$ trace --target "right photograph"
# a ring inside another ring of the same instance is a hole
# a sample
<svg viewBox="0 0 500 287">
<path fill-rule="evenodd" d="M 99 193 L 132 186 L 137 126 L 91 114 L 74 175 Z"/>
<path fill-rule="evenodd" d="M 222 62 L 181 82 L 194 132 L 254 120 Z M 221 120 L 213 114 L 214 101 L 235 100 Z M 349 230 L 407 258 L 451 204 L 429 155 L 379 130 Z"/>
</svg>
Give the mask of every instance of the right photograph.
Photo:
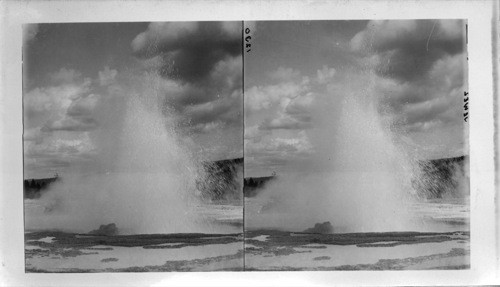
<svg viewBox="0 0 500 287">
<path fill-rule="evenodd" d="M 458 19 L 422 20 L 261 21 L 244 23 L 244 192 L 245 270 L 275 271 L 326 270 L 401 270 L 470 269 L 469 182 L 467 21 Z"/>
</svg>

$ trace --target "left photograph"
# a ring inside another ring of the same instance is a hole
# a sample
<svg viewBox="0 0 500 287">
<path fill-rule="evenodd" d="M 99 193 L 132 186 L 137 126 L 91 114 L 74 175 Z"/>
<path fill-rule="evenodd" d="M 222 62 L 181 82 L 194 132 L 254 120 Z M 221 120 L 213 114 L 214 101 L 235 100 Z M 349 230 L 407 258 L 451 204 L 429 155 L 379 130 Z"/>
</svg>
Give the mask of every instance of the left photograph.
<svg viewBox="0 0 500 287">
<path fill-rule="evenodd" d="M 150 272 L 183 271 L 243 271 L 243 125 L 242 22 L 155 22 L 151 23 L 80 23 L 28 24 L 23 26 L 23 115 L 25 272 Z"/>
</svg>

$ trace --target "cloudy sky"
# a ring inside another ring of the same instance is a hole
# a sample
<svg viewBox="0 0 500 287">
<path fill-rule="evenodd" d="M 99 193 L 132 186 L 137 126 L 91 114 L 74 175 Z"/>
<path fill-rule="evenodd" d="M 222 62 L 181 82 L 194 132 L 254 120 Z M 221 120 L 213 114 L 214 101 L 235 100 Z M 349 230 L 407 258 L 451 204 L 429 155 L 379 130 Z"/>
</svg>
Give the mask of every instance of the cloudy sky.
<svg viewBox="0 0 500 287">
<path fill-rule="evenodd" d="M 246 176 L 262 176 L 300 166 L 318 156 L 318 141 L 314 137 L 321 129 L 321 121 L 334 120 L 333 111 L 320 107 L 333 99 L 343 99 L 348 95 L 362 94 L 365 100 L 369 101 L 373 98 L 382 122 L 390 122 L 390 133 L 394 141 L 413 157 L 421 159 L 451 157 L 468 153 L 464 134 L 466 127 L 462 117 L 463 91 L 467 89 L 466 75 L 465 22 L 457 20 L 392 21 L 331 21 L 261 22 L 253 23 L 252 51 L 245 54 L 245 150 Z"/>
<path fill-rule="evenodd" d="M 121 118 L 114 116 L 124 112 L 123 101 L 132 95 L 156 93 L 160 112 L 174 119 L 181 138 L 194 154 L 200 155 L 203 159 L 212 160 L 241 157 L 243 152 L 241 22 L 177 23 L 102 23 L 25 25 L 24 29 L 23 78 L 25 178 L 51 176 L 55 173 L 63 174 L 70 171 L 87 171 L 95 169 L 95 159 L 104 156 L 103 144 L 96 141 L 104 136 L 111 138 L 120 134 L 120 124 L 112 122 Z"/>
<path fill-rule="evenodd" d="M 174 118 L 183 142 L 193 153 L 210 160 L 240 157 L 243 153 L 241 22 L 180 23 L 105 23 L 28 25 L 24 27 L 23 79 L 25 178 L 40 177 L 76 170 L 95 170 L 95 159 L 107 156 L 103 150 L 112 151 L 114 142 L 105 143 L 99 142 L 102 137 L 114 138 L 119 134 L 123 100 L 133 95 L 153 93 L 157 95 L 161 113 Z M 467 154 L 462 115 L 463 91 L 467 89 L 464 22 L 457 20 L 392 21 L 285 21 L 245 23 L 252 28 L 252 51 L 245 54 L 245 129 L 244 133 L 246 176 L 266 175 L 274 171 L 280 172 L 317 158 L 322 143 L 314 136 L 322 131 L 322 122 L 336 120 L 326 103 L 360 93 L 369 103 L 373 97 L 380 119 L 391 122 L 391 136 L 409 153 L 419 158 L 439 158 Z"/>
</svg>

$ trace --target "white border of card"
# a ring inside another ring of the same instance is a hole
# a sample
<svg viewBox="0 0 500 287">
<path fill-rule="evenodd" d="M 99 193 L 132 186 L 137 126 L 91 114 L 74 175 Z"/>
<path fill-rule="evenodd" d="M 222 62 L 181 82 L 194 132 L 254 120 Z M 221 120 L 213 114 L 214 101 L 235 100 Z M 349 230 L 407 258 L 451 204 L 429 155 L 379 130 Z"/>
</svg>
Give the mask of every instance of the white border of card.
<svg viewBox="0 0 500 287">
<path fill-rule="evenodd" d="M 170 285 L 259 286 L 348 285 L 358 286 L 365 285 L 467 285 L 500 284 L 498 206 L 495 184 L 494 112 L 498 111 L 494 97 L 494 79 L 498 80 L 494 73 L 492 48 L 497 48 L 494 25 L 498 25 L 498 3 L 493 1 L 308 1 L 164 1 L 87 1 L 0 1 L 1 74 L 0 129 L 1 164 L 0 169 L 0 228 L 0 284 L 8 286 L 28 285 L 32 286 L 123 285 Z M 24 272 L 23 208 L 22 195 L 22 92 L 21 88 L 22 74 L 22 23 L 79 22 L 105 22 L 205 20 L 325 20 L 358 19 L 459 19 L 468 20 L 469 87 L 470 97 L 471 242 L 471 269 L 456 271 L 346 271 L 324 272 L 255 272 L 153 273 L 55 274 L 30 274 Z"/>
</svg>

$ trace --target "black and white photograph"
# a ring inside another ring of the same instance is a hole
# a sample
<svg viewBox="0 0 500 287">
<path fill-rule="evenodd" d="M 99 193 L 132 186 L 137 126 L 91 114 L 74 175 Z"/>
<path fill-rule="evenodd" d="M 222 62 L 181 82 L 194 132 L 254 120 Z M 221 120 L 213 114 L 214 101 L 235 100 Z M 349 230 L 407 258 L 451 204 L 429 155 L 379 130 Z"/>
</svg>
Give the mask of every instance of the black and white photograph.
<svg viewBox="0 0 500 287">
<path fill-rule="evenodd" d="M 325 1 L 203 0 L 8 1 L 0 1 L 0 149 L 0 286 L 382 286 L 492 286 L 500 283 L 500 149 L 498 85 L 500 2 L 492 0 L 478 1 L 444 0 Z"/>
<path fill-rule="evenodd" d="M 243 185 L 242 158 L 243 154 L 242 41 L 242 21 L 233 22 L 78 23 L 30 24 L 24 25 L 23 70 L 25 258 L 26 272 L 135 272 L 243 270 Z"/>
<path fill-rule="evenodd" d="M 468 120 L 463 111 L 468 92 L 467 77 L 466 20 L 431 20 L 319 21 L 259 21 L 244 25 L 251 31 L 251 51 L 245 54 L 244 76 L 245 80 L 245 270 L 288 271 L 315 270 L 405 270 L 428 269 L 470 269 Z"/>
</svg>

